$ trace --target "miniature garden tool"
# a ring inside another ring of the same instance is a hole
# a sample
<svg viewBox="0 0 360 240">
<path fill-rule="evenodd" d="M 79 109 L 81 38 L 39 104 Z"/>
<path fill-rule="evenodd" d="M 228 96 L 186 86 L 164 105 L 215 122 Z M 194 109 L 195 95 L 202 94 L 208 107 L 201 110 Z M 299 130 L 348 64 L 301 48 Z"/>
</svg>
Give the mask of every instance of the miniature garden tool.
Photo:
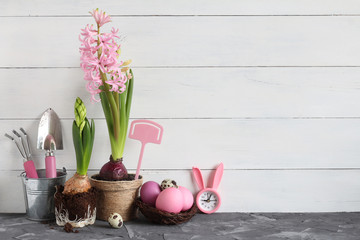
<svg viewBox="0 0 360 240">
<path fill-rule="evenodd" d="M 161 142 L 163 131 L 163 127 L 160 125 L 152 121 L 148 120 L 135 120 L 133 121 L 132 121 L 129 134 L 129 138 L 139 140 L 142 144 L 141 150 L 136 172 L 135 179 L 135 180 L 138 179 L 142 160 L 143 154 L 145 147 L 146 143 L 151 143 L 160 144 Z"/>
<path fill-rule="evenodd" d="M 59 118 L 53 109 L 49 108 L 43 114 L 40 120 L 38 131 L 37 148 L 40 149 L 46 150 L 45 166 L 46 170 L 46 178 L 53 178 L 57 177 L 56 162 L 53 150 L 63 150 L 62 135 L 61 126 Z"/>
<path fill-rule="evenodd" d="M 24 162 L 23 164 L 26 174 L 27 177 L 30 178 L 38 178 L 38 176 L 34 163 L 30 158 L 31 157 L 31 153 L 28 140 L 27 137 L 27 135 L 23 129 L 22 127 L 21 130 L 24 133 L 28 148 L 28 151 L 26 151 L 26 148 L 23 142 L 20 134 L 14 130 L 13 131 L 14 134 L 18 137 L 20 142 L 21 142 L 22 148 L 21 147 L 15 139 L 11 136 L 7 134 L 5 134 L 6 137 L 13 141 L 16 145 L 22 157 Z"/>
</svg>

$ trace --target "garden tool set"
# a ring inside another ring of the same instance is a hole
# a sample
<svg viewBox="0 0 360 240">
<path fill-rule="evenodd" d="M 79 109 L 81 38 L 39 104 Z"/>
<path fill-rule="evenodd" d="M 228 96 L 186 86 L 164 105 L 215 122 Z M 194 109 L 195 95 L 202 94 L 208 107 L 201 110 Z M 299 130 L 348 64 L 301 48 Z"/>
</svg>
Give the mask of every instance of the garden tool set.
<svg viewBox="0 0 360 240">
<path fill-rule="evenodd" d="M 45 164 L 46 172 L 46 178 L 57 178 L 56 163 L 54 155 L 54 150 L 58 150 L 63 149 L 62 136 L 61 127 L 59 118 L 53 109 L 49 108 L 43 114 L 40 120 L 38 131 L 37 148 L 40 149 L 46 150 Z M 13 130 L 14 137 L 6 133 L 5 132 L 5 136 L 14 142 L 24 162 L 24 167 L 26 174 L 27 178 L 39 178 L 36 170 L 35 165 L 31 158 L 32 156 L 29 140 L 29 137 L 25 130 L 21 127 L 20 130 L 21 134 L 15 130 Z"/>
</svg>

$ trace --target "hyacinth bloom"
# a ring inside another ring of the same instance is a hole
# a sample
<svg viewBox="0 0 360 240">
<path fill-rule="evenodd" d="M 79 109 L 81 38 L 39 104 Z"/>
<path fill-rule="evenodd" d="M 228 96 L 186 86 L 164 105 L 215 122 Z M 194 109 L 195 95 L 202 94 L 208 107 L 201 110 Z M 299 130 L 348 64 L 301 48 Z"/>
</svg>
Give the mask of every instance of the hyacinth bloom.
<svg viewBox="0 0 360 240">
<path fill-rule="evenodd" d="M 91 95 L 92 100 L 97 102 L 101 101 L 106 120 L 108 126 L 112 155 L 112 159 L 115 161 L 122 159 L 123 155 L 131 105 L 133 82 L 133 75 L 127 66 L 131 61 L 129 60 L 124 62 L 119 60 L 120 45 L 116 42 L 119 38 L 118 34 L 119 30 L 112 28 L 110 32 L 101 32 L 100 29 L 103 25 L 111 21 L 111 17 L 105 13 L 97 9 L 90 13 L 94 17 L 96 24 L 96 28 L 92 25 L 87 25 L 81 32 L 79 39 L 81 43 L 80 50 L 81 67 L 85 73 L 84 78 L 87 81 L 86 88 Z"/>
<path fill-rule="evenodd" d="M 92 10 L 94 11 L 89 13 L 94 17 L 96 22 L 98 26 L 99 27 L 100 27 L 107 23 L 111 21 L 111 17 L 104 12 L 100 11 L 97 8 L 96 10 Z"/>
</svg>

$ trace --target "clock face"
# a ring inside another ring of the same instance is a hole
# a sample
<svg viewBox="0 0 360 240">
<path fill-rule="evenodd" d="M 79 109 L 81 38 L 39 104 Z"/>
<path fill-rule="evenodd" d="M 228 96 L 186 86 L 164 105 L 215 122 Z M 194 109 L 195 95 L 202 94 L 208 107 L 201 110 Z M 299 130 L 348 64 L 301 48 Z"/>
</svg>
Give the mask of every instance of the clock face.
<svg viewBox="0 0 360 240">
<path fill-rule="evenodd" d="M 199 209 L 203 212 L 208 213 L 212 213 L 216 211 L 219 208 L 220 204 L 220 196 L 216 193 L 210 190 L 206 190 L 199 193 L 199 194 L 197 197 L 197 205 Z"/>
</svg>

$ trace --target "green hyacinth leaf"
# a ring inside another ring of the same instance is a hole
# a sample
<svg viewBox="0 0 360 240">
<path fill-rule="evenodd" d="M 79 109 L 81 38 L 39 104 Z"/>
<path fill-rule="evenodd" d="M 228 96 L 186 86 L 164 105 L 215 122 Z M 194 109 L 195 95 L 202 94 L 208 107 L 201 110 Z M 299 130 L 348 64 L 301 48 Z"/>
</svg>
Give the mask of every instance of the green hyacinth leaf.
<svg viewBox="0 0 360 240">
<path fill-rule="evenodd" d="M 80 173 L 79 174 L 85 175 L 87 171 L 91 156 L 92 151 L 92 147 L 93 139 L 91 128 L 88 120 L 86 118 L 83 132 L 82 144 L 83 152 L 82 164 L 81 162 L 82 169 L 80 169 Z"/>
<path fill-rule="evenodd" d="M 73 121 L 72 131 L 73 141 L 74 146 L 76 155 L 77 169 L 77 171 L 79 174 L 83 172 L 84 167 L 83 166 L 83 155 L 84 155 L 82 142 L 80 132 L 80 130 L 76 123 L 76 121 Z"/>
</svg>

